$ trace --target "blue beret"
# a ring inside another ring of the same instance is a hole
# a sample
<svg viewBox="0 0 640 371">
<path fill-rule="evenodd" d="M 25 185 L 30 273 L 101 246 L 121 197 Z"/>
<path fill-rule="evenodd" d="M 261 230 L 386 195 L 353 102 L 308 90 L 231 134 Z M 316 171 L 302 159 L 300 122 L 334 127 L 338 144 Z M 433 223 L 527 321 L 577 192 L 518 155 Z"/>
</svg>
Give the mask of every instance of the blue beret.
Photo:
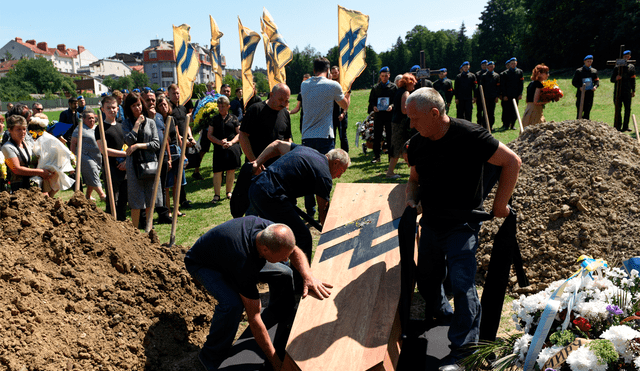
<svg viewBox="0 0 640 371">
<path fill-rule="evenodd" d="M 585 62 L 587 59 L 593 59 L 593 55 L 587 55 L 584 59 Z"/>
<path fill-rule="evenodd" d="M 387 72 L 391 72 L 390 71 L 389 67 L 385 66 L 381 68 L 379 73 Z"/>
<path fill-rule="evenodd" d="M 447 69 L 446 68 L 442 68 L 438 71 L 443 72 L 447 72 Z"/>
<path fill-rule="evenodd" d="M 75 99 L 80 100 L 85 98 L 81 95 L 79 96 Z"/>
<path fill-rule="evenodd" d="M 111 94 L 107 92 L 104 93 L 102 93 L 101 97 L 109 96 Z"/>
<path fill-rule="evenodd" d="M 129 93 L 128 89 L 123 89 L 120 91 L 124 94 L 128 94 Z"/>
<path fill-rule="evenodd" d="M 132 92 L 140 93 L 141 92 L 140 89 L 136 88 L 132 90 L 134 91 Z"/>
<path fill-rule="evenodd" d="M 419 70 L 420 70 L 420 66 L 419 65 L 415 65 L 411 67 L 410 72 L 415 72 Z"/>
<path fill-rule="evenodd" d="M 623 55 L 631 54 L 631 51 L 629 50 L 627 50 L 623 52 Z"/>
<path fill-rule="evenodd" d="M 512 61 L 517 61 L 517 58 L 515 57 L 513 57 L 509 60 Z"/>
<path fill-rule="evenodd" d="M 465 61 L 465 63 L 464 61 L 460 67 L 461 68 L 466 65 L 470 65 L 471 64 L 467 61 Z"/>
<path fill-rule="evenodd" d="M 490 61 L 489 60 L 488 65 L 495 65 L 494 61 Z"/>
<path fill-rule="evenodd" d="M 482 60 L 481 64 L 486 64 L 489 62 L 486 60 Z"/>
</svg>

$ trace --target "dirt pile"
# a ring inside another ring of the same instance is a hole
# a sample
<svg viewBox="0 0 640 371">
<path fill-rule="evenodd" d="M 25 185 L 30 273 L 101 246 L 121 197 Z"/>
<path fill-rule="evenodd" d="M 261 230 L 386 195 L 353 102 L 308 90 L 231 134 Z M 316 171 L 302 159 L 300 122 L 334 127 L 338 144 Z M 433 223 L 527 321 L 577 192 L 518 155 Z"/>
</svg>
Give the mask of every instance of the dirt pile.
<svg viewBox="0 0 640 371">
<path fill-rule="evenodd" d="M 545 123 L 527 128 L 521 137 L 508 145 L 521 157 L 523 163 L 519 179 L 513 195 L 513 206 L 518 214 L 518 238 L 526 271 L 531 283 L 528 288 L 518 288 L 512 269 L 511 289 L 517 292 L 536 292 L 555 280 L 567 278 L 579 268 L 576 261 L 579 256 L 585 254 L 604 259 L 614 266 L 621 266 L 621 261 L 640 254 L 640 147 L 636 140 L 602 123 L 585 120 Z M 477 254 L 479 267 L 477 281 L 481 286 L 488 267 L 493 238 L 499 227 L 496 220 L 485 223 L 480 235 L 481 244 Z M 490 211 L 493 201 L 493 196 L 489 196 L 485 208 Z"/>
<path fill-rule="evenodd" d="M 43 370 L 161 370 L 192 369 L 191 365 L 180 368 L 180 362 L 192 362 L 208 331 L 213 305 L 211 297 L 193 283 L 182 262 L 185 248 L 167 248 L 151 241 L 153 236 L 141 233 L 128 222 L 116 222 L 77 192 L 68 202 L 47 198 L 35 191 L 20 191 L 14 195 L 0 192 L 0 239 L 2 247 L 0 251 L 0 369 L 20 371 Z"/>
</svg>

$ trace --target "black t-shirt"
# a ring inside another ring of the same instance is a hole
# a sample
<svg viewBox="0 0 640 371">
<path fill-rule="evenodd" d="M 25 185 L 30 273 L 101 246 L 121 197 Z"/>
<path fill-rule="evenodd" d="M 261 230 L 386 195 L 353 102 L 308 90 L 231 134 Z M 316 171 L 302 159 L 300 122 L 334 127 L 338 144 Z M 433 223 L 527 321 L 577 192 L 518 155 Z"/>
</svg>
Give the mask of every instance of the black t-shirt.
<svg viewBox="0 0 640 371">
<path fill-rule="evenodd" d="M 531 102 L 531 104 L 534 100 L 535 92 L 537 88 L 543 88 L 543 84 L 540 81 L 536 80 L 537 81 L 533 81 L 528 85 L 527 89 L 526 100 L 527 103 Z"/>
<path fill-rule="evenodd" d="M 213 136 L 218 139 L 222 140 L 227 138 L 227 141 L 231 141 L 236 135 L 236 128 L 240 125 L 237 118 L 233 113 L 228 113 L 228 115 L 223 119 L 222 115 L 218 114 L 219 115 L 214 116 L 213 121 L 209 127 L 213 127 Z"/>
<path fill-rule="evenodd" d="M 181 136 L 182 135 L 183 135 L 185 127 L 185 124 L 187 120 L 187 109 L 183 106 L 176 106 L 171 103 L 172 105 L 172 110 L 173 122 L 174 120 Z"/>
<path fill-rule="evenodd" d="M 254 156 L 258 157 L 263 150 L 274 140 L 283 140 L 288 141 L 291 137 L 291 129 L 290 118 L 288 110 L 284 109 L 277 111 L 272 109 L 264 102 L 260 102 L 248 107 L 239 130 L 249 135 L 249 140 Z"/>
<path fill-rule="evenodd" d="M 255 178 L 254 183 L 262 189 L 271 199 L 292 200 L 304 196 L 314 194 L 321 198 L 329 200 L 332 187 L 332 180 L 327 157 L 316 150 L 306 146 L 298 145 L 292 143 L 290 151 L 281 157 Z"/>
<path fill-rule="evenodd" d="M 273 223 L 267 220 L 252 216 L 230 220 L 210 230 L 198 239 L 185 256 L 185 263 L 201 265 L 220 272 L 229 286 L 240 294 L 250 299 L 259 299 L 259 293 L 256 286 L 260 271 L 267 261 L 259 255 L 255 242 L 257 234 Z"/>
<path fill-rule="evenodd" d="M 123 131 L 121 123 L 116 121 L 113 125 L 108 123 L 104 123 L 104 128 L 106 143 L 108 148 L 119 150 L 122 150 L 124 143 L 125 145 Z M 118 162 L 118 157 L 111 157 L 110 155 L 109 159 L 110 169 L 112 172 L 116 169 Z M 98 128 L 95 132 L 95 137 L 96 141 L 102 139 L 101 134 Z"/>
<path fill-rule="evenodd" d="M 451 122 L 449 129 L 443 138 L 433 141 L 418 134 L 411 138 L 408 150 L 408 160 L 410 165 L 414 166 L 419 176 L 420 194 L 422 205 L 424 211 L 425 222 L 436 221 L 444 211 L 455 211 L 468 212 L 474 210 L 482 210 L 483 181 L 483 171 L 484 165 L 497 150 L 499 142 L 483 127 L 461 119 L 450 118 Z"/>
</svg>

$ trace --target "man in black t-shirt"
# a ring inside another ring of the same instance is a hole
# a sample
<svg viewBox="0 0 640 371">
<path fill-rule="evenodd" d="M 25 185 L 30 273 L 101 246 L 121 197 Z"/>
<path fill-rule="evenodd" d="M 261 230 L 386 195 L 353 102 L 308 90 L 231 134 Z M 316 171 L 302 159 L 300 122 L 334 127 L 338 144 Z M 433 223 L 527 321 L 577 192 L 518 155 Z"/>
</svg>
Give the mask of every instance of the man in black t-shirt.
<svg viewBox="0 0 640 371">
<path fill-rule="evenodd" d="M 282 263 L 289 258 L 291 264 L 303 278 L 302 296 L 312 295 L 320 299 L 329 298 L 331 285 L 317 280 L 311 273 L 308 262 L 296 244 L 292 231 L 287 226 L 252 216 L 230 220 L 212 229 L 198 239 L 184 257 L 186 270 L 211 293 L 218 302 L 212 317 L 210 331 L 198 357 L 206 370 L 216 370 L 228 355 L 244 310 L 246 311 L 250 328 L 258 344 L 275 370 L 281 369 L 284 350 L 294 313 L 295 301 L 291 267 Z M 261 300 L 256 286 L 258 282 L 268 282 L 270 294 L 269 305 L 261 315 Z M 274 341 L 270 339 L 267 329 L 276 323 L 279 324 Z"/>
<path fill-rule="evenodd" d="M 110 170 L 113 193 L 115 204 L 117 220 L 123 221 L 126 220 L 126 209 L 128 200 L 126 176 L 126 153 L 123 149 L 124 141 L 124 136 L 121 124 L 116 119 L 119 108 L 116 98 L 112 96 L 107 96 L 102 100 L 101 109 L 105 116 L 104 125 L 104 130 L 107 147 L 107 152 Z M 101 153 L 103 148 L 100 130 L 95 130 L 95 138 Z M 106 206 L 105 213 L 111 213 L 111 205 L 108 192 L 107 193 Z M 106 182 L 106 170 L 103 174 Z M 105 157 L 103 153 L 103 162 Z"/>
<path fill-rule="evenodd" d="M 285 84 L 281 83 L 274 86 L 269 99 L 264 102 L 260 102 L 248 107 L 240 128 L 239 139 L 241 147 L 247 162 L 255 161 L 257 156 L 271 143 L 275 140 L 280 140 L 291 141 L 291 129 L 290 118 L 288 110 L 288 105 L 290 94 L 289 87 Z M 275 159 L 265 164 L 265 166 L 269 166 Z"/>
<path fill-rule="evenodd" d="M 407 114 L 418 133 L 411 139 L 408 150 L 408 160 L 411 167 L 407 191 L 407 206 L 414 207 L 421 206 L 423 213 L 416 282 L 422 295 L 429 304 L 426 309 L 427 321 L 451 321 L 448 336 L 450 342 L 451 354 L 442 360 L 440 370 L 459 370 L 455 363 L 465 356 L 463 347 L 478 341 L 481 309 L 475 286 L 476 260 L 475 255 L 478 245 L 478 234 L 481 220 L 477 216 L 482 212 L 483 198 L 490 189 L 483 189 L 485 182 L 484 170 L 488 163 L 502 168 L 492 212 L 497 217 L 506 217 L 511 213 L 507 204 L 516 183 L 521 162 L 518 156 L 503 144 L 498 141 L 483 127 L 465 120 L 451 118 L 445 114 L 445 104 L 440 94 L 434 89 L 422 88 L 411 94 L 406 102 Z M 447 273 L 450 277 L 454 298 L 455 313 L 449 304 L 442 285 Z"/>
<path fill-rule="evenodd" d="M 349 154 L 340 149 L 331 150 L 325 155 L 312 148 L 278 140 L 270 144 L 260 155 L 254 163 L 254 173 L 258 173 L 264 169 L 264 164 L 270 159 L 277 156 L 282 156 L 254 179 L 249 189 L 250 208 L 247 214 L 255 214 L 273 221 L 286 224 L 293 230 L 298 245 L 310 260 L 311 257 L 312 243 L 311 233 L 297 214 L 294 206 L 298 197 L 315 195 L 319 206 L 319 218 L 321 225 L 326 218 L 332 186 L 332 179 L 340 177 L 350 164 Z"/>
<path fill-rule="evenodd" d="M 176 128 L 179 130 L 179 135 L 183 136 L 186 124 L 186 133 L 187 147 L 192 147 L 196 144 L 194 140 L 188 120 L 190 116 L 187 115 L 191 112 L 186 107 L 180 104 L 181 97 L 179 88 L 177 84 L 171 84 L 168 88 L 168 94 L 172 107 L 172 116 L 175 121 Z M 186 187 L 181 187 L 181 190 L 179 200 L 180 206 L 184 208 L 191 208 L 191 201 L 187 200 L 186 191 Z M 191 103 L 190 99 L 187 103 Z"/>
</svg>

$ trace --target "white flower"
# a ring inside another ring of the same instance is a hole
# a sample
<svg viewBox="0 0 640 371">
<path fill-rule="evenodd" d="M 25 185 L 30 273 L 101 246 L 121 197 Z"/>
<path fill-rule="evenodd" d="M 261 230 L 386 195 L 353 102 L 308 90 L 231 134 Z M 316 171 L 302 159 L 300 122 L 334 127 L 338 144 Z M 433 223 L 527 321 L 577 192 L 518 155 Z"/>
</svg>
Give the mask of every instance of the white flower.
<svg viewBox="0 0 640 371">
<path fill-rule="evenodd" d="M 527 352 L 529 347 L 529 345 L 533 336 L 532 336 L 528 334 L 525 334 L 517 340 L 514 344 L 514 349 L 513 353 L 519 355 L 519 357 L 520 361 L 524 361 Z"/>
<path fill-rule="evenodd" d="M 558 345 L 554 345 L 554 346 L 547 348 L 542 349 L 538 356 L 537 361 L 538 364 L 540 368 L 541 369 L 548 360 L 550 358 L 563 349 L 563 347 Z"/>
<path fill-rule="evenodd" d="M 622 356 L 623 356 L 626 362 L 631 362 L 633 359 L 633 352 L 627 350 L 628 341 L 638 337 L 640 337 L 640 332 L 635 330 L 628 326 L 622 325 L 613 326 L 604 332 L 600 337 L 604 339 L 610 340 L 613 344 L 616 351 Z"/>
<path fill-rule="evenodd" d="M 637 369 L 640 369 L 640 357 L 636 357 L 634 360 L 634 364 Z"/>
<path fill-rule="evenodd" d="M 570 366 L 572 371 L 607 371 L 607 364 L 603 364 L 599 363 L 596 355 L 587 347 L 581 346 L 579 349 L 573 352 L 568 356 L 566 361 Z"/>
</svg>

